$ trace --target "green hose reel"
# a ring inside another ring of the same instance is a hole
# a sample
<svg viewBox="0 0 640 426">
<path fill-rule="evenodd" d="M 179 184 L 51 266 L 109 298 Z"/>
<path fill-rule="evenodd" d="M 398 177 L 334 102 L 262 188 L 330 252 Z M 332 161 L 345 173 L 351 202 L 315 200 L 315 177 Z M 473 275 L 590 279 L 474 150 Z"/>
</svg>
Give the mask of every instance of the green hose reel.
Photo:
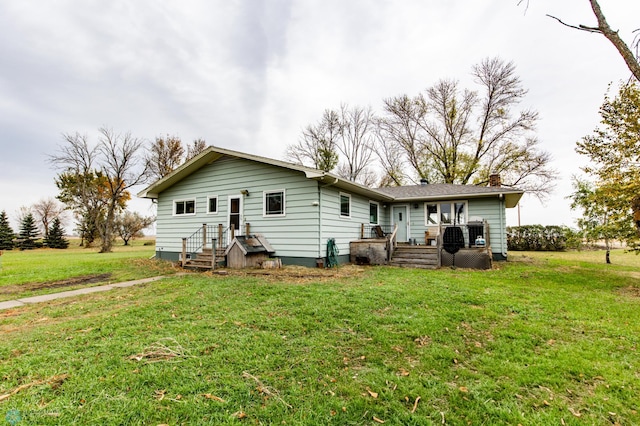
<svg viewBox="0 0 640 426">
<path fill-rule="evenodd" d="M 327 260 L 326 267 L 329 268 L 334 267 L 338 267 L 338 256 L 339 250 L 336 243 L 334 238 L 327 239 Z"/>
</svg>

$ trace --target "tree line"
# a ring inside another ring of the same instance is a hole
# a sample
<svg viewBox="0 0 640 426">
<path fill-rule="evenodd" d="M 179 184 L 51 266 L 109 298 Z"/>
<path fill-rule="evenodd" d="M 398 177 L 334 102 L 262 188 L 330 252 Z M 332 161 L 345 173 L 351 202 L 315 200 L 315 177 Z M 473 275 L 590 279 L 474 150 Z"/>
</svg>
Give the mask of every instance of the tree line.
<svg viewBox="0 0 640 426">
<path fill-rule="evenodd" d="M 186 161 L 202 152 L 207 146 L 205 140 L 197 139 L 185 146 L 179 137 L 170 135 L 158 137 L 150 144 L 127 133 L 119 134 L 108 128 L 99 128 L 97 142 L 92 143 L 86 134 L 63 134 L 63 142 L 56 153 L 49 157 L 50 162 L 59 172 L 54 180 L 60 193 L 54 198 L 43 199 L 32 205 L 21 207 L 18 213 L 19 231 L 15 232 L 10 225 L 9 218 L 4 210 L 0 215 L 0 250 L 43 248 L 68 248 L 69 242 L 65 237 L 65 224 L 70 220 L 66 213 L 70 211 L 81 246 L 90 247 L 99 241 L 101 253 L 111 251 L 115 238 L 120 237 L 126 246 L 131 240 L 143 235 L 142 230 L 152 225 L 155 220 L 154 216 L 144 216 L 126 209 L 132 187 L 162 178 Z"/>
<path fill-rule="evenodd" d="M 343 178 L 370 186 L 400 186 L 425 180 L 434 183 L 487 185 L 491 174 L 500 174 L 503 185 L 518 188 L 540 197 L 547 195 L 553 188 L 557 172 L 550 166 L 551 155 L 542 149 L 534 132 L 539 114 L 531 108 L 519 108 L 527 93 L 516 72 L 514 63 L 497 58 L 487 58 L 472 67 L 471 74 L 476 87 L 465 88 L 455 79 L 441 79 L 422 93 L 411 95 L 404 94 L 383 99 L 381 111 L 376 113 L 369 107 L 342 105 L 336 109 L 326 109 L 318 121 L 305 127 L 298 142 L 287 147 L 286 156 L 290 161 L 333 172 Z"/>
<path fill-rule="evenodd" d="M 15 233 L 10 225 L 8 216 L 4 210 L 0 214 L 0 250 L 11 250 L 15 248 L 23 250 L 44 247 L 59 249 L 64 249 L 69 246 L 69 242 L 65 237 L 64 230 L 60 218 L 56 217 L 52 220 L 50 225 L 45 228 L 44 238 L 39 241 L 40 231 L 32 212 L 28 212 L 21 218 L 19 232 Z"/>
<path fill-rule="evenodd" d="M 156 137 L 155 141 L 149 144 L 129 133 L 119 133 L 104 127 L 98 130 L 97 142 L 91 143 L 89 137 L 79 133 L 63 135 L 64 142 L 59 147 L 58 152 L 49 157 L 50 162 L 59 172 L 54 180 L 60 194 L 56 197 L 72 213 L 83 246 L 91 246 L 96 242 L 100 242 L 100 252 L 111 252 L 115 238 L 119 236 L 127 246 L 129 240 L 140 235 L 142 230 L 148 227 L 155 221 L 155 217 L 145 217 L 125 209 L 131 197 L 130 188 L 164 177 L 182 163 L 197 155 L 206 148 L 206 142 L 199 138 L 185 148 L 178 136 Z"/>
</svg>

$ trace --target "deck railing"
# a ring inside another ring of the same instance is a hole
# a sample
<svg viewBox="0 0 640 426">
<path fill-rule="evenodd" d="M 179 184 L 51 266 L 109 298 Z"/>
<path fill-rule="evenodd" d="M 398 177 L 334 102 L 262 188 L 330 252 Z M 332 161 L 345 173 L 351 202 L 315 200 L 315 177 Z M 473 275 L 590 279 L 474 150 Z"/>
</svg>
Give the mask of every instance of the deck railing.
<svg viewBox="0 0 640 426">
<path fill-rule="evenodd" d="M 485 221 L 469 222 L 465 224 L 441 224 L 439 232 L 438 247 L 441 247 L 442 241 L 442 237 L 446 229 L 452 227 L 457 227 L 461 228 L 464 239 L 464 247 L 468 248 L 479 247 L 490 247 L 489 228 L 489 224 Z M 484 244 L 481 244 L 483 239 Z"/>
<path fill-rule="evenodd" d="M 212 249 L 215 247 L 217 254 L 224 252 L 230 242 L 234 239 L 237 232 L 233 224 L 226 228 L 222 224 L 212 225 L 203 224 L 202 227 L 198 228 L 195 232 L 188 237 L 182 238 L 182 258 L 181 260 L 183 267 L 190 258 L 194 258 L 199 253 L 208 249 L 210 244 Z M 250 224 L 246 223 L 246 231 L 249 232 L 249 228 Z"/>
<path fill-rule="evenodd" d="M 366 224 L 362 223 L 360 227 L 360 239 L 382 239 L 386 238 L 386 236 L 391 234 L 394 230 L 394 225 L 384 225 Z"/>
</svg>

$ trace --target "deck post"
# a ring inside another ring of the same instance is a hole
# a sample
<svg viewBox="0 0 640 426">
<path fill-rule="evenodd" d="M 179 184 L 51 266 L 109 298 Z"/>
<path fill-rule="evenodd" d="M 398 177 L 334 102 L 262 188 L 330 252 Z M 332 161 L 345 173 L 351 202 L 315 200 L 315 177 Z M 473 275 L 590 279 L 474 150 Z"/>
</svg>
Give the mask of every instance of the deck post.
<svg viewBox="0 0 640 426">
<path fill-rule="evenodd" d="M 186 263 L 186 254 L 187 238 L 182 238 L 182 251 L 181 266 L 184 267 Z"/>
<path fill-rule="evenodd" d="M 443 230 L 442 223 L 439 223 L 439 227 L 438 234 L 436 241 L 437 252 L 438 260 L 438 267 L 442 267 L 442 252 L 443 234 Z"/>
<path fill-rule="evenodd" d="M 216 238 L 212 238 L 212 260 L 211 269 L 214 270 L 215 270 L 216 264 L 216 249 L 217 251 L 216 242 Z"/>
<path fill-rule="evenodd" d="M 218 224 L 218 240 L 222 246 L 223 234 L 223 224 Z"/>
<path fill-rule="evenodd" d="M 250 223 L 247 222 L 245 225 L 245 235 L 250 235 Z"/>
<path fill-rule="evenodd" d="M 233 241 L 235 237 L 235 226 L 236 225 L 232 224 L 230 226 L 231 237 L 231 241 Z"/>
<path fill-rule="evenodd" d="M 361 223 L 360 232 L 360 239 L 364 239 L 364 223 Z"/>
<path fill-rule="evenodd" d="M 490 238 L 490 231 L 489 224 L 485 219 L 484 224 L 484 229 L 486 242 L 485 246 L 488 247 L 490 247 L 491 243 Z"/>
<path fill-rule="evenodd" d="M 203 250 L 207 248 L 207 225 L 205 222 L 202 226 L 203 240 Z"/>
</svg>

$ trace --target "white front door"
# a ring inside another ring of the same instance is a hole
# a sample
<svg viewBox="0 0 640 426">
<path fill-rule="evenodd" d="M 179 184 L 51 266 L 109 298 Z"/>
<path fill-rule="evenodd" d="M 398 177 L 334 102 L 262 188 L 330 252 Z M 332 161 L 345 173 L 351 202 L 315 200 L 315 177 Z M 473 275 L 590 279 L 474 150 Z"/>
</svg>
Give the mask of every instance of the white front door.
<svg viewBox="0 0 640 426">
<path fill-rule="evenodd" d="M 408 242 L 408 227 L 409 223 L 408 219 L 407 206 L 392 206 L 392 224 L 398 227 L 396 238 L 397 242 Z"/>
</svg>

